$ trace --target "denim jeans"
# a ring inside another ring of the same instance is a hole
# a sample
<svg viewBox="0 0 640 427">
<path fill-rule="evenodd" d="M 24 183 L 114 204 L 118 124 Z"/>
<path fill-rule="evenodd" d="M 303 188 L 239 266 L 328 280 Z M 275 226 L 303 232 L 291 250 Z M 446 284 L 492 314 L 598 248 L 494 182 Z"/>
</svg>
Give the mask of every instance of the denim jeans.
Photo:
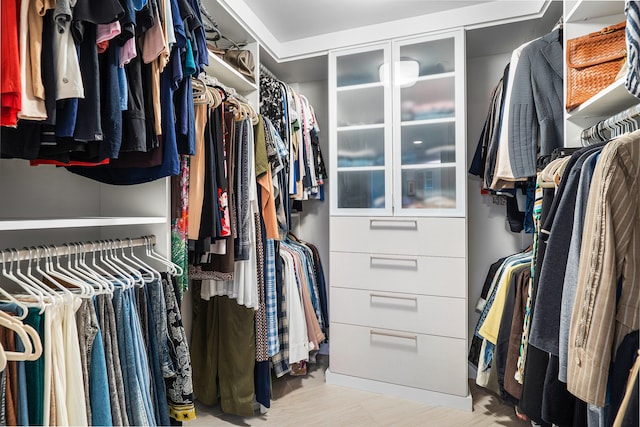
<svg viewBox="0 0 640 427">
<path fill-rule="evenodd" d="M 134 334 L 131 325 L 131 305 L 128 296 L 128 291 L 116 288 L 113 296 L 117 327 L 119 354 L 122 373 L 124 381 L 127 414 L 130 425 L 141 426 L 149 426 L 150 422 L 147 415 L 146 406 L 143 400 L 142 394 L 143 392 L 138 380 L 136 354 L 136 349 L 134 346 Z"/>
<path fill-rule="evenodd" d="M 102 333 L 98 329 L 91 354 L 90 373 L 90 385 L 91 421 L 93 426 L 112 426 L 113 422 L 111 412 L 111 407 L 105 353 L 102 338 Z"/>
<path fill-rule="evenodd" d="M 144 341 L 137 309 L 136 299 L 134 289 L 129 289 L 128 294 L 130 309 L 130 322 L 132 334 L 134 353 L 136 363 L 135 367 L 135 371 L 142 394 L 141 394 L 149 425 L 153 426 L 157 425 L 154 412 L 153 404 L 151 398 L 151 385 L 150 372 L 147 354 L 148 354 Z"/>
<path fill-rule="evenodd" d="M 146 288 L 148 292 L 149 312 L 153 317 L 155 321 L 155 331 L 157 343 L 158 356 L 162 371 L 163 378 L 170 378 L 176 375 L 170 356 L 168 342 L 169 337 L 167 319 L 167 310 L 162 283 L 159 281 L 154 281 L 151 283 L 147 284 Z"/>
<path fill-rule="evenodd" d="M 129 423 L 127 411 L 126 395 L 120 360 L 114 303 L 109 295 L 99 295 L 96 299 L 96 311 L 101 329 L 107 374 L 112 423 L 118 426 L 129 427 Z"/>
<path fill-rule="evenodd" d="M 156 334 L 158 320 L 152 306 L 159 304 L 151 296 L 151 291 L 150 286 L 155 283 L 151 283 L 138 291 L 145 294 L 146 297 L 147 307 L 139 307 L 146 310 L 149 324 L 147 332 L 146 341 L 148 349 L 150 370 L 152 379 L 153 399 L 157 424 L 163 426 L 169 426 L 170 424 L 167 397 L 162 369 L 160 361 L 161 349 Z M 166 316 L 160 316 L 165 319 L 166 325 Z M 166 347 L 166 338 L 164 341 Z"/>
</svg>

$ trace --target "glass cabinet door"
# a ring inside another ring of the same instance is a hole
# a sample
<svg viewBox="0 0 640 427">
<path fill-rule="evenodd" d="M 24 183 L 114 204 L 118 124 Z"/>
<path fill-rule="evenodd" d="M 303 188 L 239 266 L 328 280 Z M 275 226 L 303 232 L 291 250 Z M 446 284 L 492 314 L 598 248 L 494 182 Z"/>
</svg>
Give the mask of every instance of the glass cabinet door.
<svg viewBox="0 0 640 427">
<path fill-rule="evenodd" d="M 331 64 L 330 80 L 332 86 L 330 104 L 330 116 L 332 132 L 331 173 L 334 183 L 331 194 L 333 212 L 339 214 L 371 214 L 382 215 L 391 213 L 391 151 L 390 147 L 391 133 L 391 100 L 389 84 L 385 84 L 385 80 L 390 79 L 390 44 L 382 45 L 332 54 L 330 58 Z"/>
<path fill-rule="evenodd" d="M 461 34 L 457 32 L 446 35 L 433 36 L 393 43 L 394 149 L 394 196 L 395 214 L 406 215 L 464 215 L 465 158 L 464 123 L 464 76 L 462 42 Z"/>
</svg>

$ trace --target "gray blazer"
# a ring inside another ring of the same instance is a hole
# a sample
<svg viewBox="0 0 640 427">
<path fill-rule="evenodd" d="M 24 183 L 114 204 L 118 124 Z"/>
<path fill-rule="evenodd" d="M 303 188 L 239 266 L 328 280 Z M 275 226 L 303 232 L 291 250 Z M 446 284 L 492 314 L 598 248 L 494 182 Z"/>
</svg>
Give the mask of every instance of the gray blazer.
<svg viewBox="0 0 640 427">
<path fill-rule="evenodd" d="M 545 36 L 532 42 L 523 49 L 514 77 L 513 87 L 509 104 L 509 155 L 513 173 L 515 178 L 535 176 L 537 156 L 550 154 L 554 148 L 563 146 L 563 59 L 562 36 L 559 28 Z"/>
</svg>

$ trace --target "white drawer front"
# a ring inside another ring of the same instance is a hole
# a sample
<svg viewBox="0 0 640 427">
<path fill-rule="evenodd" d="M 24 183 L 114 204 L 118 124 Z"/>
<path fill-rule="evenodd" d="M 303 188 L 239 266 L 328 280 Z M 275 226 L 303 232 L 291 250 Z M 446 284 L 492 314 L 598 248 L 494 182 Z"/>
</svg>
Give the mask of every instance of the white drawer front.
<svg viewBox="0 0 640 427">
<path fill-rule="evenodd" d="M 459 338 L 464 339 L 467 333 L 465 320 L 467 307 L 465 299 L 405 294 L 337 288 L 331 288 L 331 318 L 333 322 L 390 329 Z"/>
<path fill-rule="evenodd" d="M 465 340 L 394 331 L 381 329 L 333 323 L 331 330 L 331 350 L 330 367 L 332 372 L 391 383 L 425 389 L 462 396 L 467 396 L 467 369 Z"/>
<path fill-rule="evenodd" d="M 349 217 L 331 217 L 330 224 L 331 251 L 391 254 L 403 254 L 448 257 L 466 257 L 466 218 L 422 218 L 412 219 Z"/>
<path fill-rule="evenodd" d="M 464 258 L 443 258 L 415 256 L 380 255 L 374 254 L 330 252 L 330 286 L 360 289 L 364 289 L 430 295 L 448 296 L 466 298 L 466 267 Z"/>
</svg>

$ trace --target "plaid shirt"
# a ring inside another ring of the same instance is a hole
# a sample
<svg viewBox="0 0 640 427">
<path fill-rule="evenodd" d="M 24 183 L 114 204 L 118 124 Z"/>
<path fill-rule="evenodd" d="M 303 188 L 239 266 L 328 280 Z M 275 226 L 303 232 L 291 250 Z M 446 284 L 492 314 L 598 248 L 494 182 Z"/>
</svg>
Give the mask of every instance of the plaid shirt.
<svg viewBox="0 0 640 427">
<path fill-rule="evenodd" d="M 278 315 L 277 304 L 276 281 L 275 251 L 273 239 L 267 239 L 266 242 L 265 271 L 264 269 L 265 277 L 266 294 L 267 324 L 268 350 L 269 356 L 272 357 L 278 354 L 280 348 L 278 332 Z"/>
</svg>

